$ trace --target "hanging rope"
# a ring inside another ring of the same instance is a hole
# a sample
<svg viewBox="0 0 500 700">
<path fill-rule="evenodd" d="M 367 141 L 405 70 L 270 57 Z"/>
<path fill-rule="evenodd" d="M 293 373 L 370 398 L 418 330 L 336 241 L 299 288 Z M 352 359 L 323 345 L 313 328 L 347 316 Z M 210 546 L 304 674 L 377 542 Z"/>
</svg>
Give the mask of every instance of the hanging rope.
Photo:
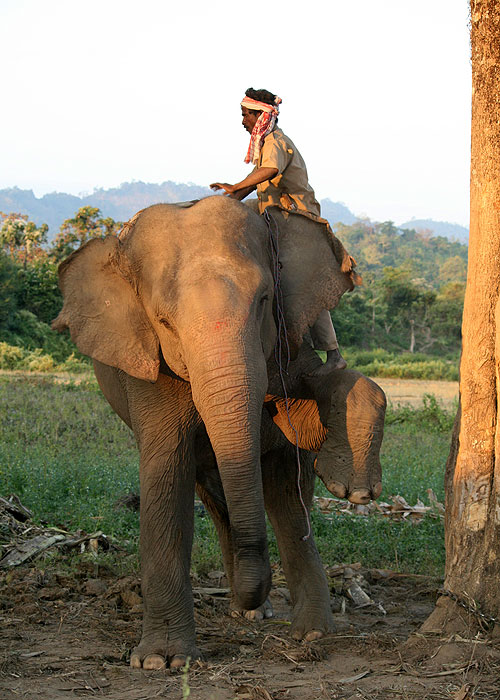
<svg viewBox="0 0 500 700">
<path fill-rule="evenodd" d="M 301 466 L 298 433 L 292 422 L 289 411 L 289 399 L 284 374 L 288 374 L 290 359 L 290 351 L 286 326 L 281 285 L 281 264 L 279 258 L 279 230 L 276 222 L 265 208 L 263 216 L 269 229 L 273 279 L 274 279 L 274 295 L 276 303 L 277 331 L 277 337 L 275 347 L 275 360 L 279 369 L 280 378 L 284 395 L 288 422 L 295 435 L 296 441 L 295 445 L 297 466 L 297 487 L 299 499 L 304 512 L 307 524 L 307 533 L 301 538 L 304 542 L 311 536 L 311 526 L 309 514 L 303 499 L 301 485 Z M 285 344 L 286 358 L 285 369 L 283 366 L 283 343 Z"/>
</svg>

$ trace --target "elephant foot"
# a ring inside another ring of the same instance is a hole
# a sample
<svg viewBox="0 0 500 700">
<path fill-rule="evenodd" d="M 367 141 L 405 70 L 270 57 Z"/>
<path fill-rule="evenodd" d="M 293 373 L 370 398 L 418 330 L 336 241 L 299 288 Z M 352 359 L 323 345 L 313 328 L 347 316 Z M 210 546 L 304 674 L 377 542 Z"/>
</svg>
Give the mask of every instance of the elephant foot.
<svg viewBox="0 0 500 700">
<path fill-rule="evenodd" d="M 338 498 L 346 498 L 351 502 L 358 505 L 367 505 L 371 500 L 375 500 L 380 496 L 382 489 L 382 482 L 379 481 L 369 488 L 354 486 L 337 481 L 332 481 L 326 484 L 329 491 Z"/>
<path fill-rule="evenodd" d="M 231 616 L 236 617 L 242 616 L 246 619 L 250 621 L 260 622 L 261 620 L 273 617 L 273 609 L 270 600 L 267 598 L 263 604 L 257 608 L 252 610 L 243 610 L 231 604 Z"/>
<path fill-rule="evenodd" d="M 311 608 L 303 605 L 298 611 L 294 609 L 290 631 L 290 635 L 295 639 L 310 642 L 317 640 L 334 631 L 334 622 L 329 603 L 323 605 L 321 609 L 317 609 L 311 610 Z"/>
<path fill-rule="evenodd" d="M 186 663 L 187 659 L 195 660 L 200 658 L 200 653 L 194 644 L 190 644 L 179 641 L 168 642 L 164 641 L 160 642 L 156 641 L 143 639 L 139 645 L 133 649 L 130 659 L 130 666 L 137 669 L 141 668 L 145 670 L 165 670 L 168 666 L 172 669 L 183 667 Z"/>
</svg>

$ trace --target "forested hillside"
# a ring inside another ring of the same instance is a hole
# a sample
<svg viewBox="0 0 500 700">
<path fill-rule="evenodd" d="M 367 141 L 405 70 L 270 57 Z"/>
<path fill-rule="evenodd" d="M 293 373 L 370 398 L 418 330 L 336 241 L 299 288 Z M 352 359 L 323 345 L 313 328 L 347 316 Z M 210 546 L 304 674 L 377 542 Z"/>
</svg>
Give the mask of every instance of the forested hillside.
<svg viewBox="0 0 500 700">
<path fill-rule="evenodd" d="M 202 198 L 214 194 L 207 188 L 190 183 L 186 184 L 167 181 L 160 184 L 138 182 L 124 183 L 116 188 L 95 190 L 89 194 L 73 195 L 55 192 L 37 198 L 31 190 L 23 190 L 16 187 L 0 190 L 0 212 L 18 212 L 27 216 L 39 226 L 44 223 L 48 225 L 47 240 L 53 240 L 63 221 L 69 218 L 80 208 L 86 206 L 99 208 L 103 216 L 125 221 L 142 208 L 157 203 L 172 203 Z M 464 242 L 468 241 L 468 229 L 457 224 L 420 219 L 400 224 L 399 228 L 427 230 L 435 235 L 439 235 Z M 332 223 L 354 224 L 358 217 L 344 204 L 326 198 L 321 200 L 321 214 Z"/>
<path fill-rule="evenodd" d="M 369 373 L 389 373 L 431 377 L 429 368 L 416 367 L 424 360 L 418 353 L 434 357 L 431 374 L 451 376 L 443 362 L 443 357 L 450 356 L 449 366 L 456 375 L 456 359 L 460 343 L 460 329 L 467 261 L 467 246 L 414 230 L 400 230 L 392 222 L 378 223 L 357 220 L 349 224 L 336 224 L 336 233 L 350 253 L 356 258 L 364 284 L 342 298 L 339 307 L 332 313 L 342 349 L 351 348 L 351 362 L 371 368 Z M 68 336 L 60 336 L 50 330 L 50 323 L 61 308 L 61 298 L 57 283 L 57 264 L 90 238 L 116 233 L 122 225 L 111 216 L 104 216 L 98 207 L 84 206 L 63 222 L 56 236 L 49 243 L 46 224 L 38 225 L 25 215 L 0 213 L 0 368 L 25 367 L 33 369 L 50 369 L 54 367 L 77 368 L 81 360 Z M 399 364 L 412 364 L 413 370 L 394 370 L 396 358 Z"/>
<path fill-rule="evenodd" d="M 172 203 L 202 198 L 214 194 L 209 188 L 191 184 L 184 184 L 167 181 L 160 184 L 139 182 L 125 183 L 116 188 L 107 189 L 97 189 L 92 193 L 78 196 L 55 192 L 37 198 L 31 190 L 22 190 L 16 187 L 0 190 L 0 212 L 18 212 L 27 216 L 40 227 L 44 223 L 48 225 L 47 239 L 52 242 L 64 220 L 69 218 L 81 207 L 98 207 L 104 217 L 110 217 L 116 220 L 126 221 L 138 211 L 143 208 L 156 203 Z M 325 198 L 321 203 L 323 215 L 332 222 L 353 223 L 356 219 L 353 213 L 343 204 Z"/>
<path fill-rule="evenodd" d="M 367 221 L 359 221 L 349 226 L 338 225 L 335 232 L 358 263 L 358 269 L 363 277 L 363 285 L 351 294 L 345 295 L 333 315 L 339 336 L 344 344 L 368 348 L 380 347 L 393 350 L 439 354 L 458 351 L 460 340 L 460 328 L 467 267 L 467 247 L 463 244 L 412 230 L 397 229 L 392 222 L 378 224 Z"/>
</svg>

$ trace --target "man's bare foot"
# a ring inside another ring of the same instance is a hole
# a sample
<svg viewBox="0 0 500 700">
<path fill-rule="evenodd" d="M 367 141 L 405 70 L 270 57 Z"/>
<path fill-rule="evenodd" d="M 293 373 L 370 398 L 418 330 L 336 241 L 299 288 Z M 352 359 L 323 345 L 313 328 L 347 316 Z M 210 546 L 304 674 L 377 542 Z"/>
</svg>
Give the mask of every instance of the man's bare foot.
<svg viewBox="0 0 500 700">
<path fill-rule="evenodd" d="M 315 377 L 327 375 L 336 370 L 346 369 L 347 363 L 340 353 L 338 349 L 327 351 L 327 358 L 325 363 L 308 374 L 308 376 L 313 376 Z"/>
</svg>

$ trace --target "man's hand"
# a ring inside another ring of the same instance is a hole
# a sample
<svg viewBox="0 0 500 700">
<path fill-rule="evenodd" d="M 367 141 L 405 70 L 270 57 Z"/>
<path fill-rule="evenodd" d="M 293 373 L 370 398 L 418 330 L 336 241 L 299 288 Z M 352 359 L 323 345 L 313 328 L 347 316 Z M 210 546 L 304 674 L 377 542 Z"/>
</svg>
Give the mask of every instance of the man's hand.
<svg viewBox="0 0 500 700">
<path fill-rule="evenodd" d="M 217 182 L 210 185 L 211 190 L 218 190 L 223 189 L 227 195 L 231 196 L 237 199 L 242 199 L 256 189 L 256 186 L 261 183 L 274 178 L 279 172 L 277 168 L 262 167 L 256 169 L 242 181 L 233 185 L 226 183 Z"/>
<path fill-rule="evenodd" d="M 218 182 L 210 184 L 210 189 L 214 190 L 215 191 L 223 189 L 226 193 L 230 195 L 234 193 L 236 190 L 235 186 L 228 183 L 223 183 Z"/>
</svg>

